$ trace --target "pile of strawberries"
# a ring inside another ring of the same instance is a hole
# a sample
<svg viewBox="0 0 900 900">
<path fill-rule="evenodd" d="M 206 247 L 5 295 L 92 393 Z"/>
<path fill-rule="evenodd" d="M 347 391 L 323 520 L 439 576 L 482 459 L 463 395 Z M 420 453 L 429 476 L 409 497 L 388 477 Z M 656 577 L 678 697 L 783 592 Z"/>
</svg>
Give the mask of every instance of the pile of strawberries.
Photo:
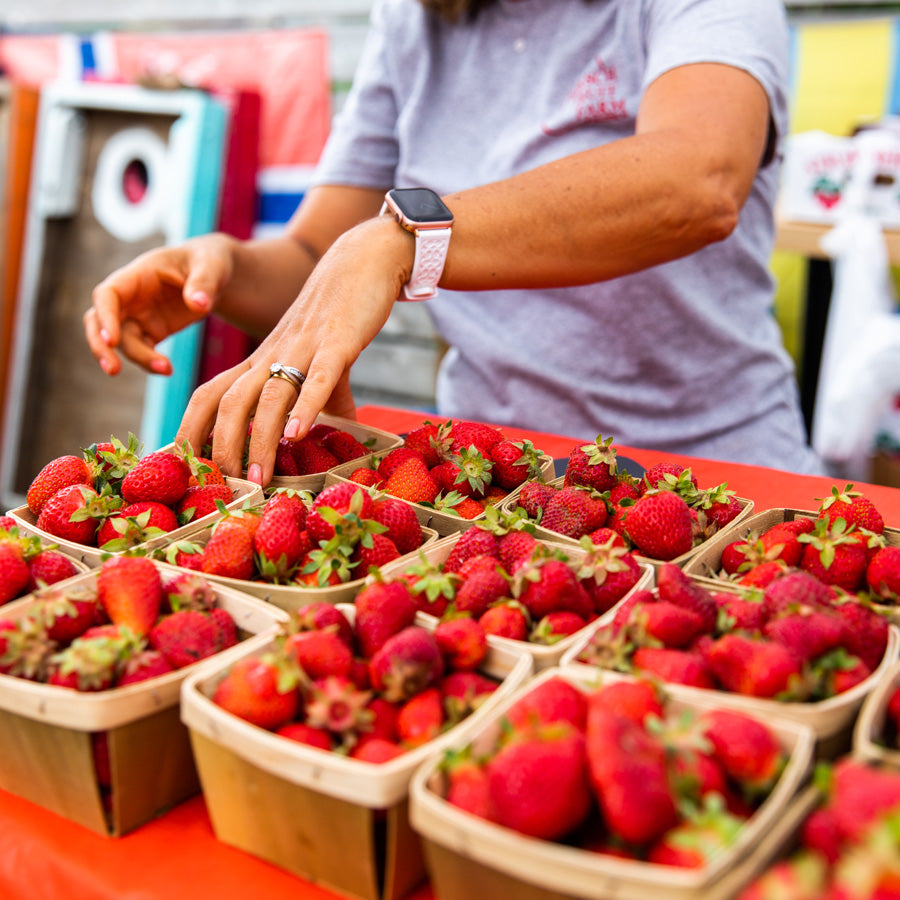
<svg viewBox="0 0 900 900">
<path fill-rule="evenodd" d="M 146 557 L 121 555 L 107 559 L 96 572 L 96 579 L 45 588 L 35 595 L 35 601 L 21 617 L 0 619 L 0 673 L 81 691 L 99 691 L 120 687 L 172 672 L 236 644 L 240 638 L 233 616 L 219 604 L 210 583 L 193 572 L 164 577 L 155 563 Z"/>
<path fill-rule="evenodd" d="M 821 803 L 806 817 L 799 830 L 798 845 L 789 855 L 776 860 L 740 894 L 738 900 L 767 900 L 771 898 L 839 900 L 852 897 L 861 900 L 886 900 L 897 896 L 897 873 L 900 868 L 900 843 L 897 839 L 897 829 L 900 822 L 900 773 L 846 756 L 831 766 L 822 765 L 817 769 L 815 783 L 822 795 Z"/>
<path fill-rule="evenodd" d="M 206 545 L 181 540 L 157 551 L 157 555 L 176 565 L 214 575 L 251 581 L 316 588 L 340 585 L 366 576 L 370 571 L 419 548 L 425 540 L 425 534 L 411 505 L 390 496 L 378 496 L 358 485 L 344 482 L 329 486 L 313 498 L 306 492 L 284 489 L 273 491 L 263 505 L 227 512 L 216 524 Z"/>
<path fill-rule="evenodd" d="M 296 477 L 323 473 L 336 466 L 367 455 L 372 452 L 371 439 L 363 443 L 346 430 L 320 422 L 314 424 L 302 439 L 293 440 L 281 437 L 277 448 L 273 474 L 277 476 Z M 203 449 L 207 456 L 211 455 L 212 445 L 212 441 Z M 249 449 L 249 430 L 244 455 Z"/>
<path fill-rule="evenodd" d="M 529 836 L 624 858 L 686 868 L 700 868 L 729 847 L 780 777 L 788 758 L 774 730 L 748 714 L 720 709 L 672 714 L 666 698 L 648 681 L 611 682 L 588 690 L 555 673 L 524 690 L 492 729 L 485 729 L 468 747 L 448 752 L 440 765 L 443 783 L 439 790 L 448 802 L 472 814 Z"/>
<path fill-rule="evenodd" d="M 714 576 L 744 585 L 764 588 L 771 580 L 792 569 L 806 571 L 836 590 L 857 594 L 864 593 L 878 603 L 895 604 L 900 596 L 900 547 L 888 544 L 882 515 L 874 504 L 860 492 L 847 485 L 842 492 L 836 487 L 812 515 L 785 516 L 785 520 L 731 542 L 723 548 Z"/>
<path fill-rule="evenodd" d="M 172 531 L 219 509 L 219 505 L 232 502 L 233 493 L 216 465 L 209 459 L 194 456 L 186 444 L 181 449 L 156 451 L 141 457 L 136 438 L 132 435 L 127 446 L 114 437 L 109 441 L 90 445 L 81 456 L 67 455 L 55 458 L 45 465 L 29 485 L 26 502 L 39 530 L 54 537 L 85 546 L 95 546 L 110 552 L 120 552 Z"/>
<path fill-rule="evenodd" d="M 10 515 L 0 516 L 0 605 L 39 589 L 54 584 L 79 573 L 78 569 L 71 558 L 58 550 L 58 545 L 49 543 L 36 536 L 21 536 L 17 522 Z"/>
<path fill-rule="evenodd" d="M 572 554 L 534 537 L 515 516 L 505 516 L 493 509 L 487 517 L 460 534 L 444 562 L 431 562 L 423 555 L 394 578 L 415 598 L 419 610 L 449 623 L 462 617 L 477 620 L 488 634 L 541 644 L 552 644 L 582 629 L 597 616 L 612 608 L 633 588 L 643 574 L 640 563 L 615 535 L 600 546 L 585 539 L 581 552 Z"/>
<path fill-rule="evenodd" d="M 755 697 L 797 701 L 820 700 L 843 693 L 869 677 L 886 655 L 889 626 L 884 614 L 860 598 L 836 591 L 802 569 L 784 572 L 762 589 L 718 590 L 698 582 L 672 562 L 658 567 L 655 590 L 636 590 L 620 605 L 611 622 L 596 631 L 578 656 L 580 662 L 631 673 L 654 676 L 668 682 L 727 691 Z"/>
<path fill-rule="evenodd" d="M 545 457 L 530 441 L 512 441 L 497 427 L 470 421 L 447 421 L 440 424 L 428 422 L 412 430 L 405 436 L 403 445 L 387 452 L 368 465 L 360 466 L 348 476 L 350 481 L 374 487 L 396 497 L 468 519 L 482 516 L 486 507 L 495 505 L 528 480 L 542 480 L 542 467 Z"/>
<path fill-rule="evenodd" d="M 216 686 L 212 701 L 240 718 L 300 743 L 372 763 L 386 762 L 427 743 L 467 716 L 498 688 L 499 682 L 478 670 L 488 653 L 486 637 L 473 621 L 465 636 L 439 625 L 435 630 L 417 624 L 415 603 L 394 584 L 356 596 L 353 623 L 338 607 L 320 601 L 298 609 L 269 652 L 241 659 L 230 668 Z"/>
<path fill-rule="evenodd" d="M 604 528 L 614 531 L 641 555 L 656 560 L 670 561 L 690 551 L 730 524 L 743 511 L 743 504 L 725 484 L 701 490 L 690 469 L 678 463 L 661 463 L 651 467 L 639 480 L 619 469 L 616 450 L 611 439 L 598 435 L 594 443 L 576 446 L 571 452 L 562 484 L 531 482 L 523 485 L 517 501 L 526 516 L 543 528 L 576 539 Z"/>
</svg>

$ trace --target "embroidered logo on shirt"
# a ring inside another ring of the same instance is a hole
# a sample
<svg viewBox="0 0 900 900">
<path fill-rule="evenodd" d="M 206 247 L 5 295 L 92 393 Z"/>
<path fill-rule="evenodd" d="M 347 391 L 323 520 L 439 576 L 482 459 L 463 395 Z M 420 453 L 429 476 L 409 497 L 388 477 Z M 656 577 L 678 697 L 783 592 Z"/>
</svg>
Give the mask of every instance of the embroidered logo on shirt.
<svg viewBox="0 0 900 900">
<path fill-rule="evenodd" d="M 619 84 L 615 65 L 608 65 L 599 57 L 594 60 L 594 66 L 584 73 L 568 94 L 562 108 L 558 113 L 556 122 L 551 121 L 543 126 L 544 133 L 550 135 L 562 134 L 585 124 L 615 121 L 627 118 L 626 100 L 619 96 Z"/>
</svg>

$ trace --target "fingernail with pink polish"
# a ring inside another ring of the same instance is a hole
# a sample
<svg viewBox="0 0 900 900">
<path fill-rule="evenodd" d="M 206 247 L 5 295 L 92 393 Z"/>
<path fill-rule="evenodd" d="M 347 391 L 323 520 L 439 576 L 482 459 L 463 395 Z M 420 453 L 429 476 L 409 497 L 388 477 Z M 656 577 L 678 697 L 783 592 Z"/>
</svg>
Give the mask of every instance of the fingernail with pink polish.
<svg viewBox="0 0 900 900">
<path fill-rule="evenodd" d="M 106 328 L 101 328 L 99 333 L 101 338 L 106 344 L 110 344 L 110 337 L 109 333 Z"/>
<path fill-rule="evenodd" d="M 190 300 L 197 308 L 204 309 L 211 307 L 211 301 L 207 293 L 203 291 L 196 290 L 191 292 L 189 295 Z"/>
<path fill-rule="evenodd" d="M 150 366 L 153 371 L 160 374 L 167 374 L 169 370 L 167 361 L 162 359 L 157 358 L 157 359 L 152 360 Z"/>
<path fill-rule="evenodd" d="M 284 431 L 284 437 L 288 439 L 295 439 L 299 433 L 300 425 L 299 419 L 295 418 L 291 418 L 286 425 Z"/>
<path fill-rule="evenodd" d="M 99 365 L 106 374 L 109 374 L 110 366 L 109 361 L 102 357 L 99 361 Z"/>
<path fill-rule="evenodd" d="M 261 468 L 259 464 L 253 463 L 248 468 L 247 476 L 248 480 L 257 484 L 261 484 L 262 476 Z"/>
</svg>

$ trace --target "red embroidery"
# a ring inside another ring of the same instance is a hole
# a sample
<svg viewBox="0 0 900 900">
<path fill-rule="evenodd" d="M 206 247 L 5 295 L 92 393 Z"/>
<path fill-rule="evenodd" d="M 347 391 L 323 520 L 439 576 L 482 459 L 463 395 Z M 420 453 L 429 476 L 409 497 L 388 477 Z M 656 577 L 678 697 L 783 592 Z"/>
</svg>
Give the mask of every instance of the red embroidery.
<svg viewBox="0 0 900 900">
<path fill-rule="evenodd" d="M 542 130 L 549 135 L 564 133 L 584 124 L 620 120 L 628 117 L 625 99 L 618 96 L 619 85 L 615 66 L 606 64 L 602 59 L 596 58 L 594 67 L 582 76 L 569 93 L 559 114 L 560 124 L 556 125 L 546 124 Z"/>
</svg>

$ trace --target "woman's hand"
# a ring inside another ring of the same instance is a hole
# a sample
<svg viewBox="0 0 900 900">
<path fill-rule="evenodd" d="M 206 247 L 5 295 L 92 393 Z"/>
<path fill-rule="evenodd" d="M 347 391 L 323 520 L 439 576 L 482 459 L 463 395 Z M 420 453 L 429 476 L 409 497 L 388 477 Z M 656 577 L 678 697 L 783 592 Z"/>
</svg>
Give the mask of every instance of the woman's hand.
<svg viewBox="0 0 900 900">
<path fill-rule="evenodd" d="M 189 240 L 180 246 L 159 248 L 143 254 L 105 278 L 92 292 L 92 305 L 84 315 L 85 332 L 90 349 L 105 372 L 113 376 L 122 369 L 122 355 L 153 374 L 172 374 L 171 360 L 154 349 L 159 342 L 170 335 L 200 320 L 210 313 L 221 290 L 231 277 L 233 240 L 220 233 Z"/>
<path fill-rule="evenodd" d="M 411 269 L 414 256 L 414 239 L 387 217 L 377 217 L 356 226 L 337 239 L 315 267 L 299 295 L 270 334 L 246 361 L 199 386 L 192 396 L 176 438 L 178 446 L 186 439 L 196 450 L 214 432 L 213 459 L 226 474 L 239 477 L 249 423 L 253 419 L 248 462 L 248 479 L 266 486 L 272 477 L 276 448 L 281 437 L 296 438 L 304 436 L 321 410 L 354 419 L 355 409 L 349 387 L 349 371 L 359 354 L 381 330 Z M 298 369 L 307 376 L 300 392 L 289 381 L 270 376 L 270 367 L 275 361 Z"/>
</svg>

